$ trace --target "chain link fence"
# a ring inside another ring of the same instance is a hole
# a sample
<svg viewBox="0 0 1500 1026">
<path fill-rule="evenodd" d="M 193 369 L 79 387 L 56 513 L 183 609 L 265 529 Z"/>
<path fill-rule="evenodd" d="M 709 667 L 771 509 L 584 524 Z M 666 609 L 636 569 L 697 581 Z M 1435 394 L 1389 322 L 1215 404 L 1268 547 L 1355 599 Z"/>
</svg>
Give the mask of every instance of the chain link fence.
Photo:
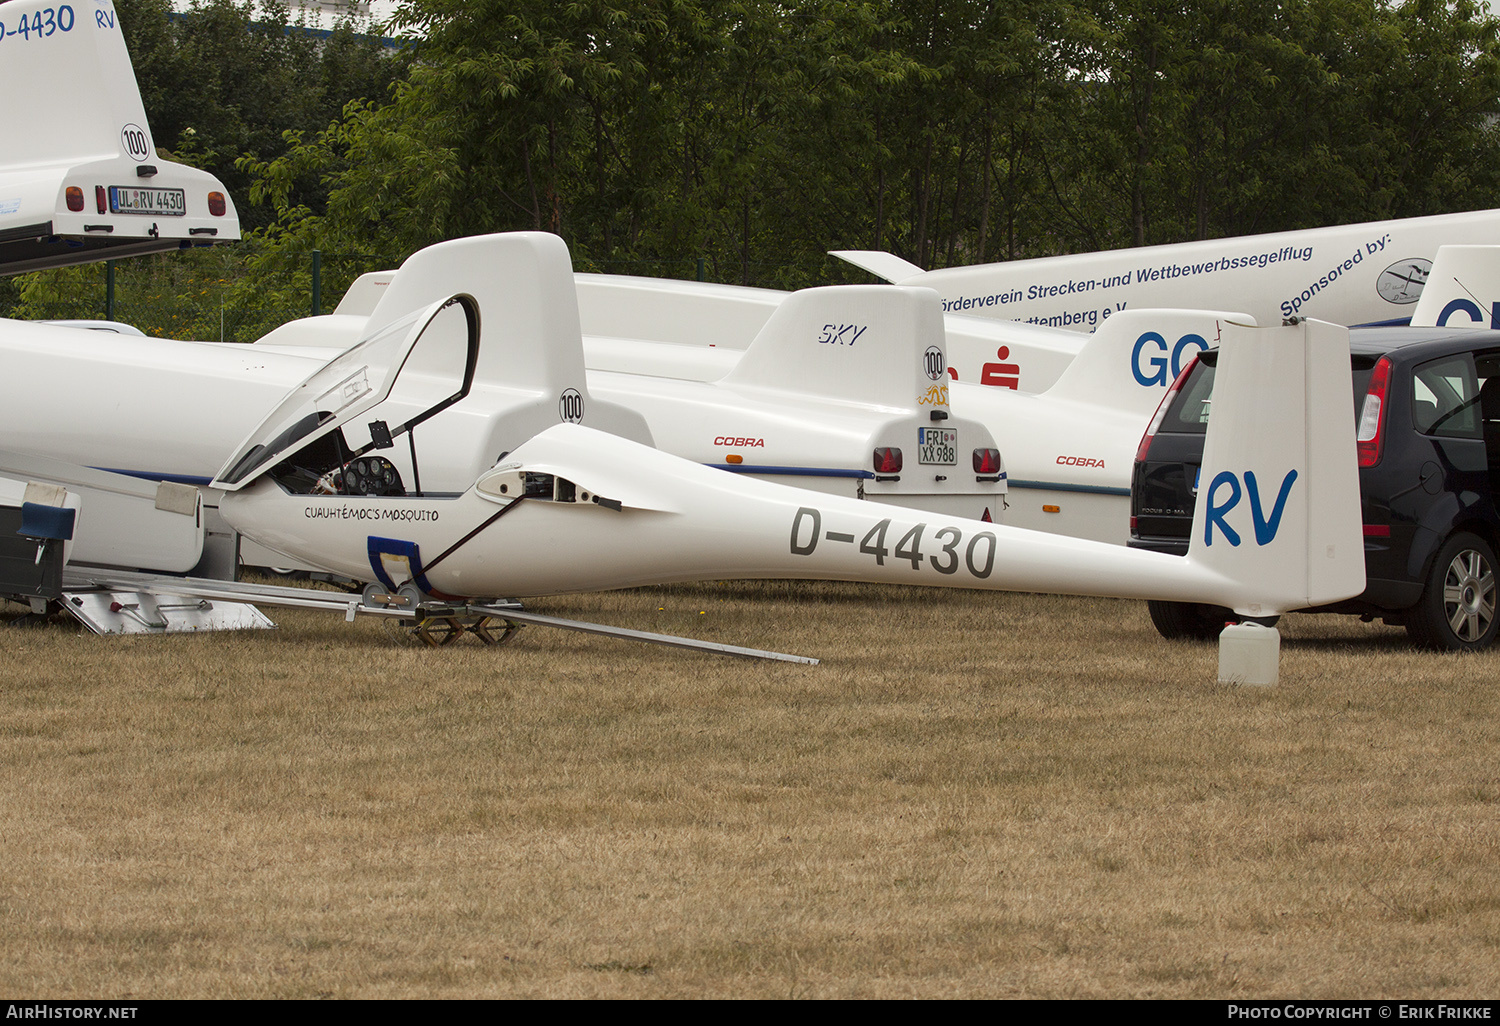
<svg viewBox="0 0 1500 1026">
<path fill-rule="evenodd" d="M 401 257 L 307 251 L 293 254 L 267 254 L 248 241 L 239 245 L 111 261 L 0 280 L 0 316 L 29 320 L 111 320 L 128 324 L 151 336 L 186 340 L 252 342 L 287 321 L 333 311 L 352 283 L 363 273 L 398 268 Z M 575 262 L 577 271 L 697 281 L 714 280 L 712 261 L 702 257 L 655 259 L 579 257 Z"/>
<path fill-rule="evenodd" d="M 397 267 L 400 259 L 356 254 L 301 253 L 286 259 L 282 268 L 249 267 L 253 252 L 204 251 L 113 261 L 24 276 L 0 290 L 0 316 L 31 320 L 111 320 L 126 323 L 151 336 L 204 341 L 251 342 L 283 323 L 318 312 L 331 313 L 354 280 L 366 272 Z"/>
</svg>

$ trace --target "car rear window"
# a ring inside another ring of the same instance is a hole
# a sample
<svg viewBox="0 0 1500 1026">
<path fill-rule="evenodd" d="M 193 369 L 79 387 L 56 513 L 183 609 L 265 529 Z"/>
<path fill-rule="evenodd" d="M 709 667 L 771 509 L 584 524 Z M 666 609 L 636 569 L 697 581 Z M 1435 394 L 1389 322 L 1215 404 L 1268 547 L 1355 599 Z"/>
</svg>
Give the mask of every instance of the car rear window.
<svg viewBox="0 0 1500 1026">
<path fill-rule="evenodd" d="M 1201 355 L 1196 362 L 1184 385 L 1179 391 L 1164 417 L 1159 431 L 1169 433 L 1201 434 L 1206 432 L 1211 406 L 1211 399 L 1215 368 L 1209 358 L 1214 353 Z"/>
<path fill-rule="evenodd" d="M 1205 434 L 1211 410 L 1212 394 L 1217 351 L 1211 350 L 1200 355 L 1191 373 L 1164 416 L 1159 431 L 1168 433 Z M 1351 357 L 1353 397 L 1356 411 L 1367 393 L 1375 359 L 1357 354 Z"/>
</svg>

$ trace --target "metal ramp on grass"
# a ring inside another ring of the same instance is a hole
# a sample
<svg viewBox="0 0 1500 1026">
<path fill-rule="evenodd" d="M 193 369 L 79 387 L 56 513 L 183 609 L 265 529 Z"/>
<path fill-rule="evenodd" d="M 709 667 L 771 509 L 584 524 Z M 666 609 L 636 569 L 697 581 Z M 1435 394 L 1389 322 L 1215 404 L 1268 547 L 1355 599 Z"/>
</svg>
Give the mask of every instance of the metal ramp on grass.
<svg viewBox="0 0 1500 1026">
<path fill-rule="evenodd" d="M 486 644 L 504 643 L 523 625 L 541 626 L 736 657 L 815 665 L 820 661 L 814 658 L 572 620 L 528 612 L 518 603 L 441 602 L 406 587 L 393 594 L 372 586 L 362 594 L 69 566 L 63 570 L 62 608 L 99 634 L 151 633 L 275 626 L 255 606 L 316 609 L 339 614 L 350 622 L 362 614 L 401 622 L 415 639 L 433 646 L 446 645 L 467 634 Z"/>
<path fill-rule="evenodd" d="M 251 603 L 136 590 L 107 588 L 70 589 L 66 584 L 58 605 L 95 634 L 108 635 L 186 633 L 204 631 L 274 628 L 275 624 Z"/>
</svg>

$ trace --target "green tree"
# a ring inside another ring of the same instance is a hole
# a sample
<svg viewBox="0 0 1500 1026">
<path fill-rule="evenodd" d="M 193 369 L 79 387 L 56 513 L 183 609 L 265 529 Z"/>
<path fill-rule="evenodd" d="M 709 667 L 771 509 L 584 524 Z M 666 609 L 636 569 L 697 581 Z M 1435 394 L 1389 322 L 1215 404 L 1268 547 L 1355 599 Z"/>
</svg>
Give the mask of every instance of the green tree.
<svg viewBox="0 0 1500 1026">
<path fill-rule="evenodd" d="M 825 257 L 826 248 L 886 248 L 925 266 L 1036 256 L 1485 207 L 1496 204 L 1500 60 L 1495 20 L 1473 0 L 1176 0 L 1166 7 L 1137 0 L 755 0 L 405 0 L 395 27 L 412 41 L 393 61 L 348 33 L 317 44 L 278 28 L 252 27 L 243 2 L 200 0 L 188 16 L 170 19 L 164 0 L 120 0 L 154 126 L 185 158 L 220 171 L 255 229 L 225 309 L 279 296 L 295 307 L 312 249 L 392 264 L 419 247 L 453 236 L 522 229 L 555 231 L 568 240 L 579 268 L 662 274 L 787 287 L 862 279 L 861 273 Z M 329 275 L 334 291 L 366 264 L 351 263 Z"/>
<path fill-rule="evenodd" d="M 287 130 L 314 131 L 330 123 L 353 98 L 383 103 L 405 67 L 401 55 L 384 50 L 374 38 L 358 33 L 352 21 L 344 20 L 323 40 L 290 23 L 286 3 L 276 2 L 258 8 L 248 0 L 195 0 L 187 12 L 175 15 L 169 0 L 120 0 L 120 21 L 131 54 L 146 111 L 159 145 L 178 158 L 214 172 L 237 198 L 247 194 L 251 179 L 235 165 L 246 151 L 272 158 L 282 151 Z M 269 223 L 271 214 L 241 203 L 241 218 L 249 228 Z M 314 180 L 302 184 L 311 203 L 322 205 Z"/>
<path fill-rule="evenodd" d="M 1285 3 L 1272 0 L 1193 0 L 1164 8 L 1131 0 L 1099 0 L 1092 7 L 1102 33 L 1093 54 L 1094 72 L 1076 83 L 1073 115 L 1057 121 L 1062 142 L 1046 155 L 1054 175 L 1077 200 L 1076 229 L 1089 211 L 1102 228 L 1086 247 L 1159 243 L 1466 209 L 1493 204 L 1497 186 L 1493 121 L 1497 105 L 1495 21 L 1473 3 L 1419 3 L 1390 6 L 1365 0 Z"/>
</svg>

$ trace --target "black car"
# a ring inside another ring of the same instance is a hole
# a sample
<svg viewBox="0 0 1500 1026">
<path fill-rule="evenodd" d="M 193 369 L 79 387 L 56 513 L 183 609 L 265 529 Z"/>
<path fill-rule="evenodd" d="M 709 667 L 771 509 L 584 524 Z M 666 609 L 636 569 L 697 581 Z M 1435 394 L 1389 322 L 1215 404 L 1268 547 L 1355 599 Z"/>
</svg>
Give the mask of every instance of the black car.
<svg viewBox="0 0 1500 1026">
<path fill-rule="evenodd" d="M 1445 650 L 1479 650 L 1491 645 L 1497 634 L 1496 548 L 1500 532 L 1493 487 L 1500 467 L 1500 331 L 1404 327 L 1351 330 L 1351 358 L 1367 580 L 1366 591 L 1353 599 L 1312 611 L 1349 613 L 1405 627 L 1416 645 Z M 1187 552 L 1218 352 L 1209 350 L 1180 374 L 1140 444 L 1132 477 L 1130 546 L 1178 554 Z M 1184 603 L 1151 602 L 1150 614 L 1161 635 L 1170 638 L 1214 638 L 1232 614 L 1225 608 Z"/>
</svg>

